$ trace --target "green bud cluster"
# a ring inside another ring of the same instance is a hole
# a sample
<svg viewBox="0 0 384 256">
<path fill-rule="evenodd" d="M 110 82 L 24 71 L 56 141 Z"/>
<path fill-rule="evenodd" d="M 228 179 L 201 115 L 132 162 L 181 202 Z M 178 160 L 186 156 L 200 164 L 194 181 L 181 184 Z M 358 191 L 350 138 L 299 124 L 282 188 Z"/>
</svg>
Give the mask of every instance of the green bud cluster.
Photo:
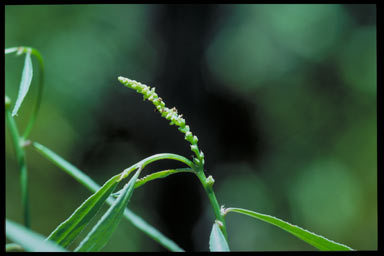
<svg viewBox="0 0 384 256">
<path fill-rule="evenodd" d="M 136 81 L 123 77 L 119 76 L 118 79 L 122 84 L 130 88 L 135 90 L 139 93 L 143 95 L 145 101 L 147 99 L 153 103 L 161 116 L 170 121 L 170 125 L 174 125 L 178 126 L 178 130 L 185 134 L 185 138 L 191 145 L 191 150 L 195 153 L 196 157 L 193 158 L 193 162 L 199 167 L 203 167 L 204 163 L 204 152 L 200 151 L 197 144 L 198 140 L 197 136 L 193 135 L 188 124 L 187 126 L 185 120 L 180 114 L 179 116 L 177 109 L 174 107 L 170 109 L 166 107 L 164 101 L 158 95 L 155 91 L 155 87 L 152 88 L 146 85 Z"/>
</svg>

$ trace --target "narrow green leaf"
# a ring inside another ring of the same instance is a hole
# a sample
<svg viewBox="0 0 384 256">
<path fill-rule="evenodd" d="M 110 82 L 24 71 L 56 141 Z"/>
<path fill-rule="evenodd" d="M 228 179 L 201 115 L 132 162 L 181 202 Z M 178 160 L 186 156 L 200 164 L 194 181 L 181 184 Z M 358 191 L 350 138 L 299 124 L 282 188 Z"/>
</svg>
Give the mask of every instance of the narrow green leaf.
<svg viewBox="0 0 384 256">
<path fill-rule="evenodd" d="M 189 172 L 193 173 L 194 171 L 193 169 L 189 168 L 180 168 L 178 169 L 172 169 L 160 171 L 147 175 L 144 177 L 137 180 L 135 184 L 135 188 L 137 188 L 145 184 L 150 181 L 161 178 L 163 178 L 167 177 L 172 174 L 185 172 Z"/>
<path fill-rule="evenodd" d="M 216 220 L 215 223 L 213 225 L 212 230 L 210 236 L 209 247 L 211 252 L 224 251 L 230 251 L 229 247 L 224 235 L 221 230 Z"/>
<path fill-rule="evenodd" d="M 26 95 L 27 94 L 31 84 L 33 73 L 32 63 L 31 58 L 31 52 L 27 50 L 26 55 L 24 67 L 22 74 L 21 82 L 19 88 L 18 96 L 13 110 L 12 112 L 12 116 L 15 116 L 17 113 Z"/>
<path fill-rule="evenodd" d="M 194 172 L 193 169 L 189 168 L 180 168 L 178 169 L 171 169 L 155 172 L 145 176 L 145 177 L 138 179 L 137 180 L 134 186 L 135 189 L 142 186 L 148 182 L 157 179 L 161 179 L 169 176 L 170 175 L 177 173 L 189 172 L 193 173 Z M 112 194 L 113 197 L 118 197 L 123 189 L 121 189 L 121 190 Z"/>
<path fill-rule="evenodd" d="M 6 237 L 13 241 L 22 246 L 25 251 L 34 252 L 65 252 L 66 250 L 53 242 L 43 240 L 45 239 L 42 235 L 35 232 L 22 226 L 21 225 L 10 220 L 6 219 Z"/>
<path fill-rule="evenodd" d="M 34 108 L 31 115 L 27 125 L 23 134 L 23 138 L 26 139 L 29 135 L 39 112 L 40 107 L 42 99 L 44 84 L 44 62 L 42 56 L 39 51 L 33 48 L 27 48 L 27 51 L 31 51 L 31 54 L 36 57 L 40 72 L 39 79 L 37 87 L 37 94 Z"/>
<path fill-rule="evenodd" d="M 80 170 L 48 148 L 36 142 L 31 143 L 35 149 L 41 154 L 45 157 L 63 170 L 78 181 L 80 183 L 86 187 L 93 192 L 96 192 L 100 187 L 98 184 L 93 181 L 90 177 L 85 174 Z"/>
<path fill-rule="evenodd" d="M 247 215 L 258 219 L 268 223 L 276 226 L 292 234 L 307 243 L 315 247 L 320 250 L 327 251 L 348 251 L 353 249 L 345 245 L 335 242 L 324 237 L 313 233 L 295 225 L 293 225 L 287 222 L 272 216 L 255 212 L 249 210 L 238 208 L 227 208 L 224 212 L 235 212 Z"/>
<path fill-rule="evenodd" d="M 141 171 L 141 166 L 135 174 L 125 186 L 120 196 L 116 200 L 91 231 L 84 239 L 80 244 L 75 250 L 76 251 L 86 252 L 95 251 L 100 251 L 106 244 L 109 240 L 113 232 L 116 228 L 120 221 L 123 215 L 125 209 L 133 193 L 135 183 Z"/>
<path fill-rule="evenodd" d="M 95 193 L 82 203 L 68 219 L 63 222 L 51 233 L 47 239 L 55 242 L 64 247 L 66 247 L 71 243 L 90 221 L 94 216 L 109 196 L 113 191 L 119 182 L 120 174 L 113 177 L 109 180 Z"/>
<path fill-rule="evenodd" d="M 159 231 L 155 228 L 149 224 L 143 219 L 127 208 L 124 211 L 124 217 L 128 220 L 135 226 L 163 246 L 171 251 L 176 252 L 184 252 L 184 250 L 180 247 L 173 241 L 164 235 Z M 108 201 L 111 199 L 109 197 Z"/>
<path fill-rule="evenodd" d="M 101 187 L 95 182 L 88 176 L 80 170 L 46 147 L 36 142 L 32 143 L 34 149 L 38 152 L 63 170 L 91 191 L 95 192 Z M 159 243 L 171 251 L 180 252 L 184 250 L 178 246 L 175 242 L 168 238 L 155 228 L 149 224 L 143 219 L 127 208 L 126 208 L 124 212 L 124 217 L 136 227 L 140 230 Z M 108 198 L 107 203 L 112 205 L 114 201 L 112 198 Z"/>
</svg>

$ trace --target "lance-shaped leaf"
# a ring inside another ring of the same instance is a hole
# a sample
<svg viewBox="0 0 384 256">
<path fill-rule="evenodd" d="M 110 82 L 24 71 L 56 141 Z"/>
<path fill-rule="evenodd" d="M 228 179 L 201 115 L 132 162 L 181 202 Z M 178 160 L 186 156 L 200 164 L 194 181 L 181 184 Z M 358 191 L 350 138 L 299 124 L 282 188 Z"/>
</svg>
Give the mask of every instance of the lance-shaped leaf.
<svg viewBox="0 0 384 256">
<path fill-rule="evenodd" d="M 48 148 L 36 142 L 33 142 L 32 145 L 41 155 L 45 157 L 78 181 L 92 192 L 95 192 L 101 187 L 96 183 L 87 175 L 76 167 L 71 164 L 60 156 Z M 127 208 L 126 208 L 124 212 L 124 217 L 140 230 L 159 243 L 165 247 L 172 251 L 185 251 L 179 247 L 176 243 L 165 236 L 155 228 L 149 224 L 143 219 Z M 114 201 L 112 198 L 107 199 L 108 204 L 112 205 Z"/>
<path fill-rule="evenodd" d="M 75 250 L 76 251 L 86 252 L 95 251 L 100 251 L 106 244 L 109 240 L 113 232 L 116 228 L 120 221 L 124 213 L 124 211 L 133 193 L 135 183 L 141 171 L 141 166 L 130 180 L 124 187 L 122 192 L 112 205 L 95 226 Z"/>
<path fill-rule="evenodd" d="M 228 244 L 223 233 L 220 228 L 216 220 L 215 223 L 213 225 L 210 237 L 209 246 L 209 248 L 211 252 L 224 251 L 230 251 Z"/>
<path fill-rule="evenodd" d="M 263 221 L 276 226 L 292 234 L 307 243 L 315 247 L 320 250 L 327 251 L 348 251 L 353 249 L 345 245 L 335 242 L 324 237 L 313 233 L 295 225 L 293 225 L 287 222 L 272 216 L 255 212 L 249 210 L 238 208 L 227 208 L 224 212 L 235 212 L 247 215 L 252 217 Z"/>
<path fill-rule="evenodd" d="M 43 236 L 12 221 L 6 219 L 6 234 L 7 238 L 20 245 L 25 251 L 34 252 L 65 252 L 66 250 L 53 242 L 49 241 L 45 241 Z"/>
<path fill-rule="evenodd" d="M 81 232 L 91 220 L 103 204 L 113 191 L 119 182 L 120 174 L 113 177 L 104 184 L 100 189 L 81 204 L 69 218 L 62 223 L 51 233 L 47 239 L 55 242 L 64 247 L 67 247 Z"/>
<path fill-rule="evenodd" d="M 22 73 L 22 76 L 19 88 L 18 96 L 13 110 L 12 112 L 12 116 L 16 115 L 24 99 L 27 94 L 31 84 L 33 73 L 32 63 L 31 58 L 31 53 L 29 49 L 26 53 L 26 56 L 24 66 Z"/>
</svg>

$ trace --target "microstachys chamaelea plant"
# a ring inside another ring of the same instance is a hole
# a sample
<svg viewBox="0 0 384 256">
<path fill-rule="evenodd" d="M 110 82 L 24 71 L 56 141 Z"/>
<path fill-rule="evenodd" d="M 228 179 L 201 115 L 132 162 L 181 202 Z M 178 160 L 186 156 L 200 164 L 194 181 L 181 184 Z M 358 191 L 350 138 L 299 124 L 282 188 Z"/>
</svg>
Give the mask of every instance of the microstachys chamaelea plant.
<svg viewBox="0 0 384 256">
<path fill-rule="evenodd" d="M 138 93 L 143 94 L 144 100 L 147 99 L 153 103 L 157 109 L 161 114 L 161 116 L 165 118 L 170 121 L 170 125 L 174 124 L 179 127 L 178 130 L 185 134 L 185 138 L 191 145 L 191 150 L 195 153 L 196 157 L 193 160 L 196 165 L 202 168 L 204 165 L 204 152 L 200 151 L 197 144 L 198 140 L 197 136 L 193 135 L 190 129 L 189 125 L 186 125 L 185 119 L 177 113 L 177 109 L 174 107 L 170 109 L 166 107 L 164 102 L 161 97 L 159 97 L 155 91 L 155 87 L 151 87 L 136 81 L 120 76 L 119 75 L 118 79 L 122 84 L 137 91 Z"/>
<path fill-rule="evenodd" d="M 19 132 L 13 114 L 10 110 L 12 101 L 6 94 L 5 105 L 6 123 L 10 131 L 15 148 L 19 164 L 21 185 L 23 194 L 22 199 L 24 207 L 24 219 L 26 228 L 30 225 L 28 205 L 27 172 L 24 148 L 30 145 L 45 157 L 70 175 L 94 193 L 88 198 L 64 221 L 46 238 L 7 220 L 6 231 L 7 238 L 21 245 L 27 251 L 60 251 L 67 250 L 69 245 L 74 241 L 92 219 L 104 202 L 111 205 L 93 228 L 85 237 L 74 251 L 100 251 L 111 238 L 112 233 L 123 216 L 141 230 L 168 249 L 172 251 L 185 251 L 174 242 L 126 208 L 134 189 L 152 180 L 166 177 L 173 173 L 192 172 L 197 176 L 207 194 L 215 215 L 215 219 L 209 240 L 209 251 L 229 251 L 225 219 L 228 212 L 239 213 L 274 225 L 294 235 L 305 242 L 321 250 L 354 250 L 348 246 L 338 243 L 272 216 L 240 208 L 220 208 L 213 189 L 214 180 L 212 176 L 206 177 L 204 171 L 204 154 L 199 149 L 197 144 L 198 140 L 192 133 L 182 116 L 178 114 L 176 108 L 168 109 L 160 97 L 155 93 L 155 89 L 141 83 L 122 77 L 117 78 L 122 84 L 144 95 L 144 99 L 150 100 L 163 117 L 170 121 L 170 125 L 176 125 L 181 132 L 185 134 L 185 138 L 191 145 L 191 149 L 194 153 L 193 163 L 188 159 L 177 154 L 165 153 L 149 156 L 110 178 L 104 185 L 100 186 L 80 170 L 51 150 L 35 141 L 29 141 L 28 136 L 40 104 L 42 88 L 42 78 L 38 89 L 37 106 L 26 130 L 22 136 Z M 29 47 L 14 47 L 5 49 L 5 54 L 15 53 L 23 53 L 27 55 L 23 71 L 16 105 L 20 106 L 28 91 L 33 76 L 30 54 L 34 55 L 39 61 L 41 70 L 43 74 L 43 64 L 41 56 L 37 50 Z M 164 159 L 170 159 L 182 162 L 191 168 L 170 169 L 156 172 L 139 179 L 140 172 L 147 164 Z M 119 192 L 113 193 L 117 185 L 133 171 L 137 171 Z M 6 251 L 11 251 L 15 244 L 6 244 Z M 54 243 L 55 249 L 47 242 Z"/>
</svg>

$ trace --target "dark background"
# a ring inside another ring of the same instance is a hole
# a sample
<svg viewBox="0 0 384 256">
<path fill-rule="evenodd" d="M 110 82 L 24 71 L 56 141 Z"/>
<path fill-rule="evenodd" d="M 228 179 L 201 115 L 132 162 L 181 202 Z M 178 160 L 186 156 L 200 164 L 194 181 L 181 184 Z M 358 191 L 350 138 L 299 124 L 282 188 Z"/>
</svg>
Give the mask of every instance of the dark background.
<svg viewBox="0 0 384 256">
<path fill-rule="evenodd" d="M 169 108 L 176 106 L 198 138 L 206 159 L 206 172 L 215 178 L 215 191 L 220 204 L 230 207 L 240 207 L 272 215 L 359 250 L 377 250 L 377 218 L 376 5 L 33 5 L 10 5 L 5 7 L 5 47 L 24 45 L 38 49 L 43 56 L 46 67 L 46 81 L 42 108 L 30 138 L 50 148 L 78 167 L 100 184 L 122 170 L 152 154 L 167 152 L 180 154 L 190 158 L 192 154 L 182 134 L 154 111 L 154 106 L 142 100 L 142 96 L 120 84 L 116 78 L 121 75 L 155 87 Z M 213 211 L 198 180 L 192 174 L 176 174 L 165 179 L 154 181 L 135 191 L 129 207 L 187 251 L 208 251 L 209 234 L 214 218 Z M 32 229 L 46 236 L 91 194 L 84 187 L 29 148 L 26 159 L 29 166 Z M 273 226 L 231 213 L 226 219 L 231 250 L 313 250 L 310 246 Z M 166 250 L 123 219 L 104 251 L 161 251 Z M 22 223 L 18 169 L 13 147 L 6 133 L 6 218 Z M 24 58 L 13 55 L 6 57 L 6 94 L 15 102 Z M 16 119 L 22 130 L 25 126 L 36 94 L 33 86 Z M 144 173 L 182 166 L 172 161 L 163 161 L 149 166 Z M 36 61 L 34 74 L 38 76 Z"/>
</svg>

